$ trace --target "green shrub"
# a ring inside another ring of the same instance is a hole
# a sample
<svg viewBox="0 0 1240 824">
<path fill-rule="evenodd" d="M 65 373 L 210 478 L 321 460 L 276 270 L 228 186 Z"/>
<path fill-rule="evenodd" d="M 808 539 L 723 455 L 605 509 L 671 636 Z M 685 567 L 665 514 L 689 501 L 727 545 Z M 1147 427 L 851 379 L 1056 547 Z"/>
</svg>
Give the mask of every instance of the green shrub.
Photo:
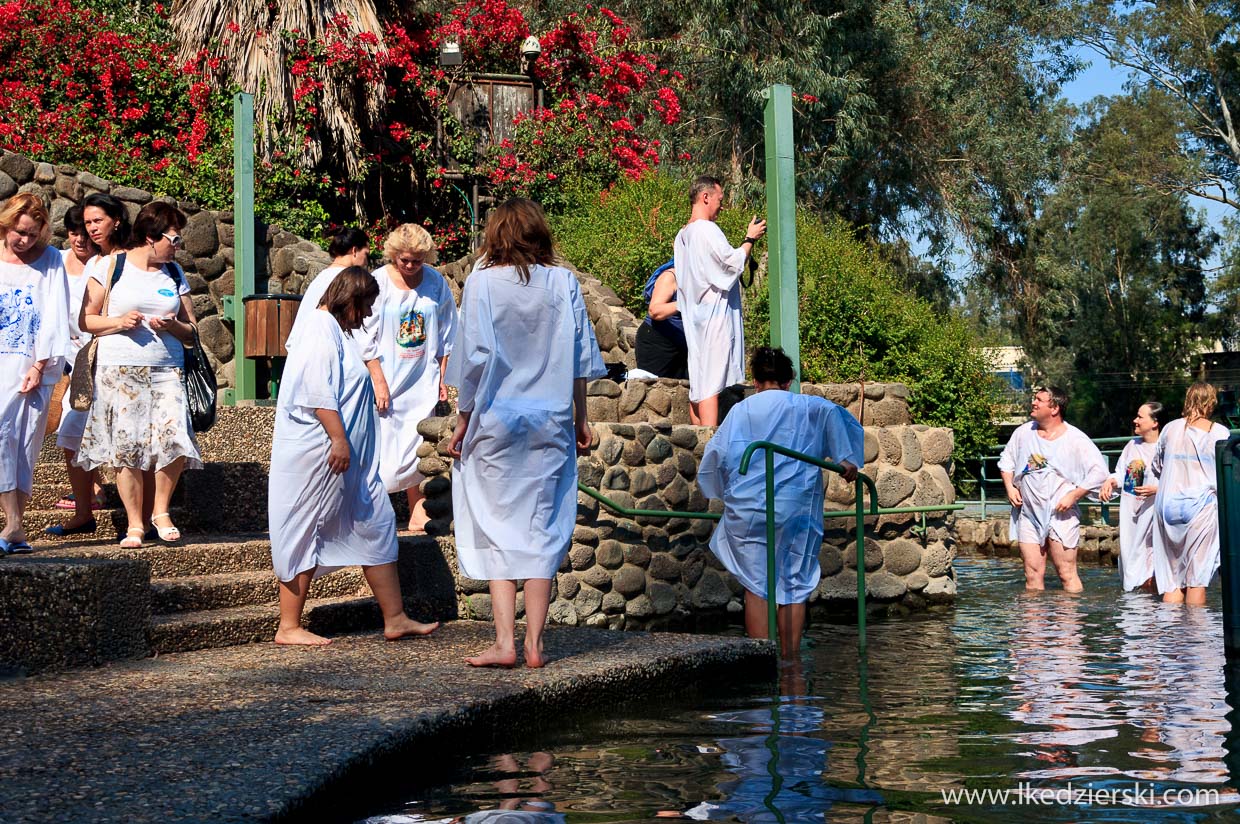
<svg viewBox="0 0 1240 824">
<path fill-rule="evenodd" d="M 809 382 L 903 382 L 910 386 L 910 405 L 915 422 L 954 428 L 958 455 L 976 454 L 995 439 L 991 422 L 996 400 L 995 388 L 977 339 L 959 318 L 937 312 L 926 302 L 904 291 L 876 250 L 858 240 L 845 222 L 837 218 L 822 219 L 798 209 L 799 311 L 802 378 Z M 639 317 L 645 313 L 640 292 L 650 272 L 671 257 L 673 238 L 688 217 L 687 182 L 653 174 L 635 182 L 621 183 L 601 195 L 578 197 L 577 206 L 554 220 L 560 252 L 575 265 L 606 282 Z M 744 295 L 747 344 L 768 340 L 769 306 L 764 282 L 759 282 Z M 718 221 L 729 239 L 740 241 L 752 214 L 762 208 L 740 207 L 723 210 Z"/>
</svg>

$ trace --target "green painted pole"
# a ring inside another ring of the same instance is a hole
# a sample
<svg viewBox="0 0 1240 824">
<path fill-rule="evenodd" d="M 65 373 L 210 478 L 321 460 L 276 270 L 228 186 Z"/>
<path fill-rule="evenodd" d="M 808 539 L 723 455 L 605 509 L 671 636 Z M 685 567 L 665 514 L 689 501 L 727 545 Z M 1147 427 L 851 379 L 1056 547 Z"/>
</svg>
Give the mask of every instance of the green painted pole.
<svg viewBox="0 0 1240 824">
<path fill-rule="evenodd" d="M 230 302 L 234 333 L 235 390 L 231 399 L 233 403 L 240 401 L 253 401 L 256 397 L 256 371 L 254 361 L 244 356 L 245 314 L 242 299 L 255 292 L 256 256 L 256 225 L 254 211 L 254 99 L 252 94 L 239 92 L 233 98 L 234 181 L 234 220 L 235 240 L 234 293 Z"/>
<path fill-rule="evenodd" d="M 775 84 L 762 91 L 766 101 L 764 113 L 765 127 L 767 228 L 768 252 L 768 281 L 770 316 L 770 344 L 783 350 L 792 360 L 795 375 L 791 390 L 799 393 L 800 376 L 795 190 L 795 153 L 793 129 L 792 90 L 788 85 Z"/>
<path fill-rule="evenodd" d="M 775 521 L 775 510 L 774 451 L 770 449 L 764 450 L 765 462 L 766 513 L 767 571 L 768 638 L 775 643 L 779 643 L 777 620 L 777 583 Z"/>
<path fill-rule="evenodd" d="M 862 482 L 859 478 L 855 483 L 856 499 L 856 555 L 858 590 L 858 645 L 859 651 L 864 652 L 866 648 L 866 610 L 865 606 L 866 590 L 864 546 L 865 516 L 863 487 Z"/>
</svg>

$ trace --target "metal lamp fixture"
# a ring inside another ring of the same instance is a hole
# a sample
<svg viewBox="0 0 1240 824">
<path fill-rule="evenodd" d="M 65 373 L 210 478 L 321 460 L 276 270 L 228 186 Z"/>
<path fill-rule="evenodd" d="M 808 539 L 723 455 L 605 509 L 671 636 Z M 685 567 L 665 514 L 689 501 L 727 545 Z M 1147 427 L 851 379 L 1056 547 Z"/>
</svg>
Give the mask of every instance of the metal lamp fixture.
<svg viewBox="0 0 1240 824">
<path fill-rule="evenodd" d="M 454 40 L 446 40 L 442 42 L 439 55 L 439 65 L 443 67 L 460 66 L 463 61 L 463 56 L 458 42 Z"/>
</svg>

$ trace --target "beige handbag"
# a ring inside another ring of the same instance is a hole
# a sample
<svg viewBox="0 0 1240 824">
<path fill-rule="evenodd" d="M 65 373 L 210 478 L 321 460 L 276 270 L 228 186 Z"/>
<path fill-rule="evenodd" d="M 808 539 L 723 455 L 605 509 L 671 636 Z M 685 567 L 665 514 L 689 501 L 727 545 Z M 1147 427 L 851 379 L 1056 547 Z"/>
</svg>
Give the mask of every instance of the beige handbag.
<svg viewBox="0 0 1240 824">
<path fill-rule="evenodd" d="M 71 407 L 75 410 L 84 412 L 89 410 L 94 397 L 94 383 L 96 364 L 96 352 L 99 336 L 92 336 L 91 340 L 80 350 L 75 358 L 70 378 L 69 395 Z M 116 279 L 115 273 L 117 258 L 112 256 L 110 262 L 104 299 L 100 315 L 107 317 L 111 288 Z"/>
</svg>

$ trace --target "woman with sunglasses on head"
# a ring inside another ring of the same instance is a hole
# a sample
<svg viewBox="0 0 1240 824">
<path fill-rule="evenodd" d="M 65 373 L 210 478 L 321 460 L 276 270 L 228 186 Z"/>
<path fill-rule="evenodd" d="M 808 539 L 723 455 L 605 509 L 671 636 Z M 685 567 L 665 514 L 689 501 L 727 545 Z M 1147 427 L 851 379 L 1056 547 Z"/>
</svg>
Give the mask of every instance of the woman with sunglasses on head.
<svg viewBox="0 0 1240 824">
<path fill-rule="evenodd" d="M 117 485 L 129 524 L 122 548 L 140 548 L 150 525 L 164 542 L 179 542 L 181 535 L 168 514 L 170 500 L 182 470 L 202 466 L 179 373 L 184 363 L 184 344 L 192 343 L 194 318 L 185 276 L 173 259 L 182 242 L 180 232 L 186 222 L 185 216 L 169 203 L 155 202 L 146 205 L 135 219 L 130 247 L 92 270 L 79 326 L 99 339 L 93 399 L 76 462 L 88 471 L 107 464 L 117 469 Z"/>
<path fill-rule="evenodd" d="M 0 537 L 0 554 L 31 552 L 22 520 L 33 489 L 33 469 L 44 436 L 51 392 L 63 371 L 64 359 L 68 351 L 67 284 L 60 253 L 46 244 L 50 234 L 49 214 L 41 198 L 33 193 L 16 193 L 0 210 L 0 422 L 0 506 L 6 519 Z"/>
</svg>

